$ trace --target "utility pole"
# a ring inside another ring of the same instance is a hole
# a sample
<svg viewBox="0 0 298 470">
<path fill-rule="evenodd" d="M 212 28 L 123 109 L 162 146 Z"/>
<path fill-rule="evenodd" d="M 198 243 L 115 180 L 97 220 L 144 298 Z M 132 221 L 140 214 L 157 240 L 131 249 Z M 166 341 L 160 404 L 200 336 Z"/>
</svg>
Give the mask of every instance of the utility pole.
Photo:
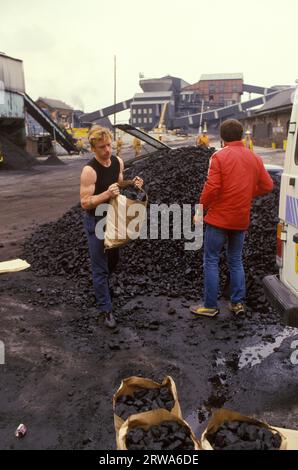
<svg viewBox="0 0 298 470">
<path fill-rule="evenodd" d="M 115 128 L 116 122 L 116 55 L 114 55 L 114 141 L 116 141 L 116 126 Z"/>
<path fill-rule="evenodd" d="M 204 105 L 204 99 L 202 99 L 201 108 L 200 120 L 199 129 L 199 134 L 203 133 L 202 132 L 202 116 Z"/>
</svg>

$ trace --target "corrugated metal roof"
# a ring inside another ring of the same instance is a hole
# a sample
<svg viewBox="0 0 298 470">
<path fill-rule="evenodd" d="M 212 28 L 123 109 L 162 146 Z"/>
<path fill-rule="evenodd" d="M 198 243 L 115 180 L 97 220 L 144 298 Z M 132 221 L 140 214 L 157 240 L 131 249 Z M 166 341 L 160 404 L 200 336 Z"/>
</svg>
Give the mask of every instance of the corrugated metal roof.
<svg viewBox="0 0 298 470">
<path fill-rule="evenodd" d="M 40 101 L 44 102 L 46 104 L 50 107 L 54 109 L 72 110 L 74 109 L 62 101 L 60 100 L 44 98 L 40 97 L 41 98 L 38 98 L 37 102 Z"/>
<path fill-rule="evenodd" d="M 243 74 L 241 73 L 221 73 L 217 74 L 202 74 L 200 78 L 200 81 L 213 80 L 228 80 L 226 79 L 232 80 L 234 79 L 243 80 Z"/>
<path fill-rule="evenodd" d="M 294 86 L 293 88 L 286 89 L 275 95 L 265 103 L 263 107 L 256 111 L 256 115 L 257 114 L 265 112 L 283 107 L 288 107 L 292 106 L 293 101 L 292 100 L 293 96 L 292 96 L 295 91 L 295 90 Z"/>
</svg>

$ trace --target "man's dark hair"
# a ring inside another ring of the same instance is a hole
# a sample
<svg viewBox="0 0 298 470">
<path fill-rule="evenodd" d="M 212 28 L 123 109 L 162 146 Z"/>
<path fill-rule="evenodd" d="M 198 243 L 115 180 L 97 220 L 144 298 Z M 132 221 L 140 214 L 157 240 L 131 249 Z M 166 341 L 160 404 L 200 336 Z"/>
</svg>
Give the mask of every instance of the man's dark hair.
<svg viewBox="0 0 298 470">
<path fill-rule="evenodd" d="M 238 141 L 242 139 L 243 131 L 243 127 L 241 123 L 237 120 L 233 119 L 228 119 L 221 124 L 220 129 L 220 135 L 222 139 L 226 142 Z"/>
</svg>

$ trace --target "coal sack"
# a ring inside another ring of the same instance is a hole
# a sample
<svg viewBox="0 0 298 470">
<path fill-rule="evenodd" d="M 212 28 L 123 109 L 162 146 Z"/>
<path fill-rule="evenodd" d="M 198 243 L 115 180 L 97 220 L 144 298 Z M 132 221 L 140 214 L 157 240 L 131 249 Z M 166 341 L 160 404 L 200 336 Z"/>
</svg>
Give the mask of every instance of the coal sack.
<svg viewBox="0 0 298 470">
<path fill-rule="evenodd" d="M 194 444 L 190 434 L 190 430 L 179 423 L 175 421 L 165 421 L 160 424 L 150 427 L 147 431 L 140 427 L 131 428 L 126 437 L 126 446 L 128 450 L 173 450 L 177 449 L 182 450 L 194 450 Z"/>
<path fill-rule="evenodd" d="M 278 433 L 274 433 L 267 428 L 258 426 L 252 423 L 235 421 L 229 421 L 231 422 L 226 422 L 220 426 L 216 433 L 207 435 L 207 439 L 215 450 L 278 450 L 281 444 L 281 438 Z"/>
<path fill-rule="evenodd" d="M 125 420 L 131 415 L 161 408 L 171 411 L 175 404 L 173 396 L 168 386 L 162 386 L 164 387 L 150 389 L 138 387 L 134 392 L 133 395 L 122 395 L 117 398 L 115 410 L 115 414 Z"/>
</svg>

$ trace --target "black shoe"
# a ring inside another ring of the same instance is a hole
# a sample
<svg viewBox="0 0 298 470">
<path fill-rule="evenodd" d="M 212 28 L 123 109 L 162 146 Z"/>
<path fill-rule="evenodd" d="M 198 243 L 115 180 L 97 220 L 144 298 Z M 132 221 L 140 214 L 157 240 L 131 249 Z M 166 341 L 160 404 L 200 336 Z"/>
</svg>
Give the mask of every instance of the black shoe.
<svg viewBox="0 0 298 470">
<path fill-rule="evenodd" d="M 116 321 L 112 313 L 111 312 L 107 312 L 105 313 L 104 314 L 105 318 L 104 323 L 108 328 L 112 328 L 111 329 L 116 327 Z"/>
</svg>

